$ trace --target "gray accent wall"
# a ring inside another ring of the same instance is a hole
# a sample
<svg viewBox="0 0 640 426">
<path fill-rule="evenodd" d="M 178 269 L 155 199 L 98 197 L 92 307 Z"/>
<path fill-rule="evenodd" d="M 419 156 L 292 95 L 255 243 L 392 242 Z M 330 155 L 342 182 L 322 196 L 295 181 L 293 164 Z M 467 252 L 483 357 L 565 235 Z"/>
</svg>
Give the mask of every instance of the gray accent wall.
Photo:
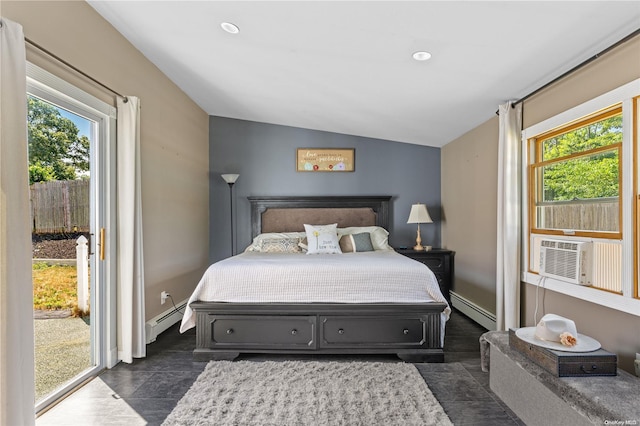
<svg viewBox="0 0 640 426">
<path fill-rule="evenodd" d="M 231 256 L 231 224 L 229 187 L 220 175 L 224 173 L 237 173 L 241 176 L 233 187 L 234 221 L 236 228 L 236 253 L 242 252 L 251 242 L 250 211 L 248 196 L 298 195 L 391 195 L 390 230 L 390 242 L 394 247 L 415 245 L 416 225 L 406 223 L 412 203 L 425 203 L 434 223 L 421 225 L 423 245 L 441 246 L 441 189 L 440 149 L 436 148 L 370 138 L 211 116 L 210 120 L 210 173 L 209 177 L 210 197 L 210 261 L 215 261 Z M 297 172 L 295 158 L 297 148 L 355 148 L 355 172 Z"/>
</svg>

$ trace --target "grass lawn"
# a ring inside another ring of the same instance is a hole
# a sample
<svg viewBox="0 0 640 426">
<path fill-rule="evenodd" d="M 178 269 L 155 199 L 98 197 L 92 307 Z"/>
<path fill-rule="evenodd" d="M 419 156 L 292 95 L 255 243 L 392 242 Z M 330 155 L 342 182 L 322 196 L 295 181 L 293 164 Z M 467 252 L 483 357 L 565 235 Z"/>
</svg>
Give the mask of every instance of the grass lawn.
<svg viewBox="0 0 640 426">
<path fill-rule="evenodd" d="M 77 274 L 75 266 L 59 265 L 50 265 L 44 262 L 33 263 L 33 306 L 34 310 L 70 310 L 74 316 L 78 316 L 77 307 Z"/>
</svg>

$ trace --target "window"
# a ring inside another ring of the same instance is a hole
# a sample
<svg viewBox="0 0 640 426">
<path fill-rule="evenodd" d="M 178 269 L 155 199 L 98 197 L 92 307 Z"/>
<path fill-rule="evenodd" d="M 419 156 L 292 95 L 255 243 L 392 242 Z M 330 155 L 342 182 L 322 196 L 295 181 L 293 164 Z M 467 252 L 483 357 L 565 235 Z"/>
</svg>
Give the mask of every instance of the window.
<svg viewBox="0 0 640 426">
<path fill-rule="evenodd" d="M 530 140 L 535 152 L 535 161 L 531 168 L 531 194 L 533 198 L 531 213 L 531 232 L 540 233 L 614 238 L 621 239 L 620 197 L 621 183 L 620 163 L 622 143 L 622 106 L 617 106 L 607 111 L 584 118 L 576 123 L 567 125 L 546 134 L 538 135 Z"/>
<path fill-rule="evenodd" d="M 522 138 L 526 165 L 523 179 L 527 193 L 523 200 L 523 219 L 527 226 L 523 229 L 524 279 L 528 283 L 542 286 L 555 291 L 640 316 L 637 278 L 640 262 L 640 242 L 638 236 L 640 217 L 639 177 L 637 171 L 640 124 L 638 109 L 640 102 L 640 78 L 610 92 L 524 130 Z M 591 286 L 582 286 L 550 276 L 540 276 L 541 243 L 548 239 L 590 243 L 588 263 Z"/>
</svg>

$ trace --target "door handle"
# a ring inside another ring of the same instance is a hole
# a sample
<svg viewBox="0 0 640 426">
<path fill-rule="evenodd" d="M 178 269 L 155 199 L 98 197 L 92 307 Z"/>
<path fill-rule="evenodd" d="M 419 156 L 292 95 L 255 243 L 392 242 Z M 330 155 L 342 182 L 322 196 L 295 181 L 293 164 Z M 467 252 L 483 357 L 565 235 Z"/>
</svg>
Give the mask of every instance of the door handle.
<svg viewBox="0 0 640 426">
<path fill-rule="evenodd" d="M 101 260 L 105 260 L 105 228 L 100 228 L 100 241 L 99 246 L 100 244 L 99 259 Z"/>
</svg>

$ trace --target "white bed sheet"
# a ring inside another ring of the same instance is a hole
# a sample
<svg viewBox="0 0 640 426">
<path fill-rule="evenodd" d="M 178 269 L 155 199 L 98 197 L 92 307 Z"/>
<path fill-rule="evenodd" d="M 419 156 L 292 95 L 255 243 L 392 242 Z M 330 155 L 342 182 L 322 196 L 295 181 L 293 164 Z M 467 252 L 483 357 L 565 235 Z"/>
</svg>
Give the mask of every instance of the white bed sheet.
<svg viewBox="0 0 640 426">
<path fill-rule="evenodd" d="M 179 331 L 183 332 L 195 326 L 195 316 L 189 305 L 195 301 L 250 303 L 418 303 L 433 301 L 447 303 L 441 292 L 436 278 L 432 271 L 425 265 L 392 251 L 374 251 L 357 253 L 308 255 L 298 254 L 247 252 L 217 262 L 208 268 L 188 301 Z M 448 305 L 442 315 L 442 337 L 450 312 Z"/>
</svg>

